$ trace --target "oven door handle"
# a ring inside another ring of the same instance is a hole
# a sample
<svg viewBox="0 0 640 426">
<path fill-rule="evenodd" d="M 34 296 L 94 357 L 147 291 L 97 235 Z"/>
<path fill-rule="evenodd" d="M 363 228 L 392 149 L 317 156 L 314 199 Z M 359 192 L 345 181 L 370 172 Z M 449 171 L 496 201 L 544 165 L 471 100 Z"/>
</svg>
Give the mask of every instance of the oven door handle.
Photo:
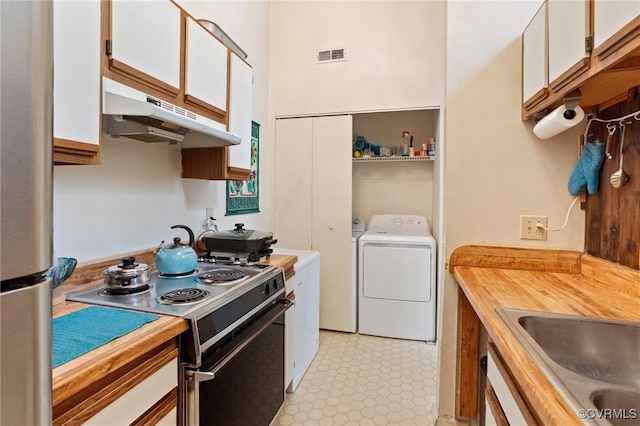
<svg viewBox="0 0 640 426">
<path fill-rule="evenodd" d="M 286 298 L 280 302 L 284 307 L 278 310 L 276 314 L 271 315 L 265 322 L 265 323 L 249 336 L 236 348 L 231 352 L 214 368 L 210 371 L 192 370 L 187 370 L 187 375 L 198 383 L 213 380 L 218 372 L 223 368 L 240 352 L 268 327 L 272 324 L 273 321 L 291 307 L 294 303 Z"/>
</svg>

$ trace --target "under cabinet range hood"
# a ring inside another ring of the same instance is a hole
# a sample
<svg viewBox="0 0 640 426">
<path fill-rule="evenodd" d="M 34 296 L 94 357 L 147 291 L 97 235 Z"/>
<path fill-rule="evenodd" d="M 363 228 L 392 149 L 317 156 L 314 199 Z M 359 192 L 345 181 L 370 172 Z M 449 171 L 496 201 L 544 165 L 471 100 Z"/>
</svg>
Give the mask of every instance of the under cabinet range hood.
<svg viewBox="0 0 640 426">
<path fill-rule="evenodd" d="M 219 147 L 236 145 L 241 142 L 241 137 L 225 130 L 224 125 L 190 111 L 107 78 L 103 76 L 103 127 L 105 132 L 113 137 L 125 137 L 151 143 L 165 143 L 174 144 L 181 142 L 183 148 Z"/>
</svg>

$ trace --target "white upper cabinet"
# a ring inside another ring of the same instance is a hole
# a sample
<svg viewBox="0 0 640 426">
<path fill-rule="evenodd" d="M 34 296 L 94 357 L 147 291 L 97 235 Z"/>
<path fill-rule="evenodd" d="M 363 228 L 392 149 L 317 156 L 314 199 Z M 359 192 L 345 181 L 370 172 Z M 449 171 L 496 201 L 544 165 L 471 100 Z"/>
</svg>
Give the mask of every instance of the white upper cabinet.
<svg viewBox="0 0 640 426">
<path fill-rule="evenodd" d="M 227 73 L 228 49 L 218 40 L 192 18 L 188 16 L 186 30 L 186 55 L 185 68 L 186 78 L 185 93 L 187 102 L 197 103 L 201 101 L 222 111 L 227 111 Z"/>
<path fill-rule="evenodd" d="M 555 108 L 566 96 L 579 89 L 581 93 L 581 107 L 596 106 L 604 109 L 624 99 L 629 90 L 640 85 L 640 75 L 637 71 L 637 61 L 640 48 L 640 0 L 544 0 L 543 4 L 523 34 L 523 94 L 522 119 L 528 119 L 548 108 Z"/>
<path fill-rule="evenodd" d="M 586 71 L 589 65 L 588 61 L 589 53 L 586 47 L 586 39 L 589 35 L 588 15 L 587 13 L 588 3 L 582 1 L 548 0 L 548 77 L 550 86 L 563 85 L 569 77 L 573 77 L 576 73 Z"/>
<path fill-rule="evenodd" d="M 230 56 L 230 89 L 229 122 L 229 131 L 242 137 L 240 145 L 234 146 L 229 148 L 229 167 L 234 167 L 246 169 L 250 169 L 251 155 L 251 136 L 252 104 L 253 72 L 251 66 L 232 53 Z"/>
<path fill-rule="evenodd" d="M 168 0 L 151 1 L 139 1 L 114 0 L 111 4 L 111 67 L 118 69 L 123 68 L 127 73 L 134 74 L 138 71 L 156 80 L 162 86 L 166 85 L 174 89 L 176 94 L 180 85 L 180 50 L 181 12 L 179 8 Z M 128 66 L 134 70 L 127 69 Z M 145 80 L 149 78 L 142 76 Z"/>
<path fill-rule="evenodd" d="M 54 138 L 68 142 L 79 142 L 99 145 L 100 130 L 100 1 L 63 1 L 55 0 L 53 6 L 54 30 L 54 125 Z"/>
<path fill-rule="evenodd" d="M 612 36 L 640 15 L 640 0 L 594 0 L 594 48 L 597 49 Z"/>
<path fill-rule="evenodd" d="M 523 82 L 522 89 L 523 102 L 526 106 L 529 102 L 534 104 L 545 97 L 548 85 L 547 62 L 547 29 L 546 25 L 547 3 L 545 2 L 538 11 L 523 33 Z"/>
</svg>

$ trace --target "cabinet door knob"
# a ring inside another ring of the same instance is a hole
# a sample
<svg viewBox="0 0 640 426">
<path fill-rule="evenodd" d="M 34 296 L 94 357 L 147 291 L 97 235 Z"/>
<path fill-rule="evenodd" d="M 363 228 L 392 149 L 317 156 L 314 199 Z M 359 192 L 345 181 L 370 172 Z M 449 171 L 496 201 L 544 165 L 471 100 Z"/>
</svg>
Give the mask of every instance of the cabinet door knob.
<svg viewBox="0 0 640 426">
<path fill-rule="evenodd" d="M 329 223 L 328 225 L 328 229 L 331 230 L 333 230 L 335 226 L 333 223 Z"/>
</svg>

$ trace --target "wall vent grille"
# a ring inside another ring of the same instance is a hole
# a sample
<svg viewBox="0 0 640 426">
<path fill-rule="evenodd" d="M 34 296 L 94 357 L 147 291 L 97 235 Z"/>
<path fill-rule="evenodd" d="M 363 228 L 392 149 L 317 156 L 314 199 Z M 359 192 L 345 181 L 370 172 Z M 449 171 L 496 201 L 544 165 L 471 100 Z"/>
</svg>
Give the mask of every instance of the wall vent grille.
<svg viewBox="0 0 640 426">
<path fill-rule="evenodd" d="M 334 48 L 336 49 L 317 50 L 317 63 L 328 63 L 333 62 L 346 61 L 346 48 Z"/>
</svg>

